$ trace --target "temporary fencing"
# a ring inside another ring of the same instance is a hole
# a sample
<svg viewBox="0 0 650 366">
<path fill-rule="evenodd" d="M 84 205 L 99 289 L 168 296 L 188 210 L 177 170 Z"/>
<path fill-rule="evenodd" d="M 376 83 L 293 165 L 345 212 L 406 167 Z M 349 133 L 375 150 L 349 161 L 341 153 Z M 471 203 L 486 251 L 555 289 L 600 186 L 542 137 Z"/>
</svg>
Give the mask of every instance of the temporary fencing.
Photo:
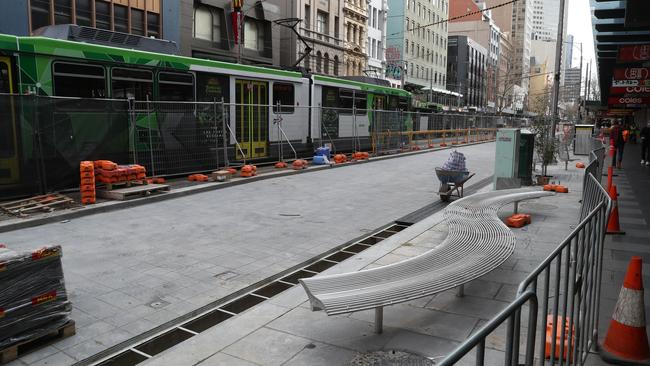
<svg viewBox="0 0 650 366">
<path fill-rule="evenodd" d="M 379 155 L 427 148 L 493 140 L 498 127 L 519 127 L 526 123 L 525 119 L 503 116 L 487 116 L 475 114 L 433 113 L 311 106 L 241 103 L 226 103 L 221 100 L 198 102 L 166 101 L 139 101 L 119 99 L 68 98 L 27 95 L 0 95 L 0 111 L 4 117 L 0 124 L 0 197 L 50 192 L 78 187 L 78 165 L 80 161 L 109 160 L 124 164 L 139 164 L 145 166 L 149 175 L 187 175 L 255 161 L 276 162 L 310 156 L 318 146 L 329 146 L 333 153 L 349 153 L 361 151 Z"/>
<path fill-rule="evenodd" d="M 581 211 L 579 224 L 542 263 L 537 266 L 520 284 L 515 299 L 503 310 L 460 345 L 439 364 L 451 365 L 465 357 L 471 357 L 469 352 L 476 348 L 475 360 L 477 365 L 485 365 L 486 341 L 501 325 L 505 325 L 506 335 L 502 363 L 507 366 L 523 364 L 528 365 L 564 364 L 583 365 L 590 350 L 598 340 L 598 321 L 602 268 L 604 236 L 612 203 L 600 182 L 600 169 L 597 156 L 601 152 L 596 149 L 589 168 L 585 170 L 585 177 Z"/>
</svg>

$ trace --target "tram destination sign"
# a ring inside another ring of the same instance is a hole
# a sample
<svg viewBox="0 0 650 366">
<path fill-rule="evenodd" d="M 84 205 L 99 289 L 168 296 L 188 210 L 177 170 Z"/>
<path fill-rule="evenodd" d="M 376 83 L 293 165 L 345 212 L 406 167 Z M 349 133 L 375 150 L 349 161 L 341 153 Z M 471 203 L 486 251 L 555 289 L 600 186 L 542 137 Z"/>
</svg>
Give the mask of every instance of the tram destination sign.
<svg viewBox="0 0 650 366">
<path fill-rule="evenodd" d="M 650 44 L 644 44 L 642 45 L 638 45 L 620 46 L 618 52 L 618 62 L 629 62 L 650 61 Z"/>
<path fill-rule="evenodd" d="M 650 67 L 638 67 L 634 68 L 618 68 L 614 69 L 614 80 L 641 80 L 650 79 Z"/>
</svg>

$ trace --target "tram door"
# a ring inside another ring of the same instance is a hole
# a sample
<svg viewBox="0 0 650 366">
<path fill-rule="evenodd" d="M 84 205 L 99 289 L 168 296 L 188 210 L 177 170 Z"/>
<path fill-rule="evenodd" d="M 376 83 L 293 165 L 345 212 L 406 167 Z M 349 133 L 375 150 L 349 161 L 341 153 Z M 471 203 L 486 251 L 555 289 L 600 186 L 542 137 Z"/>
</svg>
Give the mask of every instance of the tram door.
<svg viewBox="0 0 650 366">
<path fill-rule="evenodd" d="M 18 184 L 20 180 L 17 133 L 16 119 L 13 96 L 7 95 L 14 93 L 14 80 L 12 72 L 13 71 L 11 58 L 0 56 L 0 190 L 2 185 L 11 185 Z"/>
<path fill-rule="evenodd" d="M 268 154 L 268 130 L 269 126 L 268 91 L 268 83 L 260 81 L 238 79 L 236 82 L 236 135 L 242 151 L 237 150 L 237 159 L 243 159 L 242 150 L 246 158 L 255 158 L 266 157 Z"/>
</svg>

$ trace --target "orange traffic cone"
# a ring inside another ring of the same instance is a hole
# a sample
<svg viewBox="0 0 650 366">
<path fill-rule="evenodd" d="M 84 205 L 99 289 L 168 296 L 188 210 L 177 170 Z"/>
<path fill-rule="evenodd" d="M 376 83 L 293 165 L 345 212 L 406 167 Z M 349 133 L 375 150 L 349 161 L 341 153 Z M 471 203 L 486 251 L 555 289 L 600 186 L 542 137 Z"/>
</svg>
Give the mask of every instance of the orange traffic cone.
<svg viewBox="0 0 650 366">
<path fill-rule="evenodd" d="M 613 234 L 622 235 L 626 232 L 621 231 L 619 221 L 618 207 L 617 196 L 618 196 L 616 186 L 613 184 L 609 192 L 610 197 L 613 202 L 613 208 L 610 214 L 606 234 L 615 235 Z"/>
<path fill-rule="evenodd" d="M 629 264 L 625 279 L 615 308 L 606 338 L 602 345 L 600 352 L 602 358 L 606 361 L 621 364 L 650 364 L 650 350 L 646 331 L 644 299 L 642 277 L 642 261 L 640 257 L 634 255 Z"/>
<path fill-rule="evenodd" d="M 611 189 L 613 182 L 613 166 L 609 166 L 608 168 L 607 179 L 607 190 L 608 192 L 612 190 Z"/>
</svg>

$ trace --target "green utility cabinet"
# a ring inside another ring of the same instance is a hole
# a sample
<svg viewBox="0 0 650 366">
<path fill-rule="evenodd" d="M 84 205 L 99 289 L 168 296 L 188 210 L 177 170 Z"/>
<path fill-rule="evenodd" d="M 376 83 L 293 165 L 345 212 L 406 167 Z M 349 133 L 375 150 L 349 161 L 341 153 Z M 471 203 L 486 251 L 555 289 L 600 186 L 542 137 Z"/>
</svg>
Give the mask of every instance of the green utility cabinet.
<svg viewBox="0 0 650 366">
<path fill-rule="evenodd" d="M 535 134 L 526 130 L 521 130 L 519 142 L 519 161 L 518 176 L 522 185 L 532 185 L 532 176 L 534 153 L 534 148 Z"/>
</svg>

